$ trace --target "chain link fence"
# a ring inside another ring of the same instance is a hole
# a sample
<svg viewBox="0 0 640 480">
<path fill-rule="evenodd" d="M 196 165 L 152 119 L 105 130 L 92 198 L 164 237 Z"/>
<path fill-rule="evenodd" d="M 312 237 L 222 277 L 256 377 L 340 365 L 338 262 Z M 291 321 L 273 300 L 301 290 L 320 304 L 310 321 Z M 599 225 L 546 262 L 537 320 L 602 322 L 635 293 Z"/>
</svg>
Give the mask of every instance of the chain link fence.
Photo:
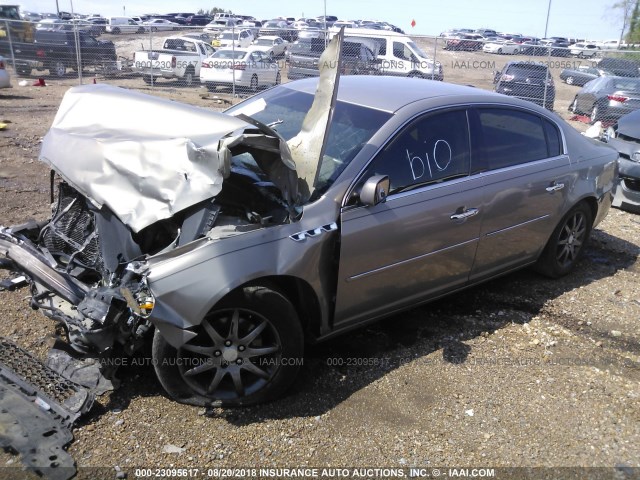
<svg viewBox="0 0 640 480">
<path fill-rule="evenodd" d="M 204 27 L 189 27 L 163 22 L 112 27 L 82 23 L 54 25 L 55 29 L 38 30 L 34 23 L 6 20 L 0 23 L 0 52 L 18 80 L 77 83 L 106 82 L 144 90 L 203 89 L 202 95 L 213 95 L 231 103 L 260 89 L 297 78 L 317 75 L 320 54 L 337 29 L 321 30 L 263 29 L 233 25 L 225 31 Z M 640 107 L 640 51 L 603 49 L 586 41 L 572 45 L 532 40 L 522 43 L 512 40 L 487 40 L 467 35 L 451 37 L 408 36 L 388 31 L 347 28 L 341 68 L 343 74 L 376 74 L 409 76 L 473 86 L 524 99 L 555 111 L 578 125 L 598 124 L 604 129 L 615 124 L 620 117 Z"/>
</svg>

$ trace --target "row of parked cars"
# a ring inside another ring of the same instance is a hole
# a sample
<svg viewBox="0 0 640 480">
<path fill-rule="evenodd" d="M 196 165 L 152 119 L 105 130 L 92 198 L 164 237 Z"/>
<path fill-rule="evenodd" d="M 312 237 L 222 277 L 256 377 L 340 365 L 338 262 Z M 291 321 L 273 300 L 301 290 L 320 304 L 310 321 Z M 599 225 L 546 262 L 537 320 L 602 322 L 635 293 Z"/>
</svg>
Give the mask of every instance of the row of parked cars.
<svg viewBox="0 0 640 480">
<path fill-rule="evenodd" d="M 488 53 L 505 54 L 520 54 L 537 56 L 548 55 L 559 57 L 574 56 L 580 58 L 592 58 L 600 53 L 601 48 L 592 43 L 582 41 L 572 42 L 563 37 L 552 37 L 543 39 L 518 35 L 500 34 L 486 34 L 493 31 L 482 30 L 484 34 L 476 33 L 454 33 L 445 37 L 446 41 L 444 48 L 448 50 L 461 51 L 477 51 L 481 50 Z"/>
</svg>

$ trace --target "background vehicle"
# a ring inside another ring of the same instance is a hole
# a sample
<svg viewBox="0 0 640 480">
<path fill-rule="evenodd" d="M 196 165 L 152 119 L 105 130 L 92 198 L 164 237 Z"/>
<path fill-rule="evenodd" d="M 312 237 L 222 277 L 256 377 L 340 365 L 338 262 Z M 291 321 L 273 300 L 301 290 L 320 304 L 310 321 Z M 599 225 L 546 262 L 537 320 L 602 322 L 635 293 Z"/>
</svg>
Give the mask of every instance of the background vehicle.
<svg viewBox="0 0 640 480">
<path fill-rule="evenodd" d="M 145 33 L 145 27 L 136 22 L 133 18 L 127 17 L 108 17 L 107 22 L 105 26 L 105 32 L 115 34 L 126 33 Z"/>
<path fill-rule="evenodd" d="M 588 82 L 577 94 L 569 108 L 573 112 L 579 114 L 583 113 L 590 116 L 592 123 L 600 120 L 612 122 L 629 113 L 640 108 L 640 78 L 605 76 Z"/>
<path fill-rule="evenodd" d="M 286 55 L 285 54 L 290 43 L 277 36 L 262 36 L 252 42 L 251 48 L 255 50 L 260 50 L 270 57 L 273 58 Z"/>
<path fill-rule="evenodd" d="M 0 56 L 0 88 L 10 88 L 11 86 L 10 76 L 9 73 L 6 68 L 6 63 L 4 57 Z"/>
<path fill-rule="evenodd" d="M 263 24 L 259 31 L 259 36 L 278 36 L 283 39 L 292 42 L 297 39 L 298 31 L 294 28 L 290 27 L 286 21 L 275 19 L 277 20 L 270 20 Z"/>
<path fill-rule="evenodd" d="M 576 43 L 569 46 L 569 52 L 570 54 L 579 58 L 590 58 L 595 57 L 600 49 L 595 44 L 585 43 Z"/>
<path fill-rule="evenodd" d="M 380 72 L 384 75 L 416 77 L 441 81 L 444 79 L 443 68 L 441 63 L 430 59 L 425 52 L 406 35 L 390 31 L 381 31 L 361 28 L 345 30 L 345 39 L 349 41 L 363 39 L 374 40 L 378 47 L 373 53 L 380 62 Z"/>
<path fill-rule="evenodd" d="M 0 54 L 10 56 L 12 46 L 15 57 L 15 64 L 18 75 L 30 75 L 33 69 L 42 70 L 48 69 L 50 74 L 62 78 L 66 73 L 68 68 L 77 68 L 78 57 L 76 46 L 76 33 L 72 31 L 56 30 L 41 30 L 35 32 L 34 42 L 12 42 L 11 47 L 5 39 L 0 39 Z M 77 37 L 80 48 L 80 56 L 83 68 L 94 67 L 107 74 L 115 74 L 117 58 L 113 41 L 99 41 L 85 32 L 78 32 Z"/>
<path fill-rule="evenodd" d="M 249 49 L 238 49 L 219 49 L 210 57 L 203 61 L 200 76 L 200 81 L 209 91 L 213 91 L 219 86 L 231 87 L 234 83 L 236 87 L 255 92 L 261 87 L 279 84 L 281 80 L 281 75 L 277 63 L 262 52 Z"/>
<path fill-rule="evenodd" d="M 189 37 L 178 37 L 169 37 L 165 40 L 162 50 L 143 50 L 134 52 L 133 67 L 134 71 L 142 74 L 145 82 L 151 83 L 154 78 L 180 79 L 187 86 L 191 86 L 196 78 L 200 75 L 202 62 L 214 53 L 214 49 L 205 41 Z"/>
<path fill-rule="evenodd" d="M 527 62 L 516 61 L 507 63 L 500 72 L 496 72 L 494 79 L 495 87 L 496 92 L 515 97 L 532 102 L 538 105 L 543 106 L 549 110 L 553 110 L 555 95 L 555 88 L 551 73 L 546 65 Z"/>
<path fill-rule="evenodd" d="M 612 206 L 640 214 L 640 110 L 636 110 L 619 118 L 617 122 L 607 129 L 606 142 L 617 150 L 620 156 L 618 160 L 619 173 L 615 188 Z"/>
<path fill-rule="evenodd" d="M 560 79 L 565 81 L 569 85 L 583 86 L 590 81 L 606 73 L 594 67 L 584 66 L 578 66 L 578 69 L 563 69 L 559 75 Z"/>
<path fill-rule="evenodd" d="M 348 75 L 376 75 L 380 73 L 380 63 L 376 58 L 372 48 L 376 48 L 377 44 L 372 39 L 358 39 L 351 37 L 346 37 L 342 47 L 341 73 Z M 325 49 L 325 41 L 318 39 L 299 39 L 290 47 L 288 78 L 293 79 L 319 75 L 319 65 L 320 57 Z"/>
<path fill-rule="evenodd" d="M 224 31 L 219 35 L 217 45 L 215 46 L 222 48 L 232 48 L 233 45 L 236 48 L 248 48 L 252 44 L 254 37 L 250 30 L 246 29 L 236 29 L 234 30 L 230 30 Z"/>
<path fill-rule="evenodd" d="M 185 25 L 190 26 L 204 26 L 211 22 L 212 20 L 211 16 L 205 15 L 193 15 L 186 18 Z"/>
<path fill-rule="evenodd" d="M 640 77 L 640 72 L 638 68 L 640 64 L 635 61 L 622 58 L 612 57 L 605 57 L 598 61 L 596 65 L 596 68 L 612 76 L 635 77 Z"/>
<path fill-rule="evenodd" d="M 482 36 L 475 34 L 468 34 L 464 35 L 458 35 L 448 39 L 446 43 L 444 48 L 447 50 L 460 51 L 474 51 L 482 49 L 483 45 L 482 40 L 483 40 Z"/>
<path fill-rule="evenodd" d="M 482 48 L 484 52 L 490 53 L 505 54 L 516 54 L 520 52 L 522 47 L 517 43 L 510 40 L 506 40 L 499 42 L 489 42 L 484 44 Z"/>
<path fill-rule="evenodd" d="M 153 32 L 162 31 L 168 31 L 177 30 L 181 26 L 177 23 L 166 19 L 154 18 L 143 23 L 144 27 L 149 30 Z"/>
</svg>

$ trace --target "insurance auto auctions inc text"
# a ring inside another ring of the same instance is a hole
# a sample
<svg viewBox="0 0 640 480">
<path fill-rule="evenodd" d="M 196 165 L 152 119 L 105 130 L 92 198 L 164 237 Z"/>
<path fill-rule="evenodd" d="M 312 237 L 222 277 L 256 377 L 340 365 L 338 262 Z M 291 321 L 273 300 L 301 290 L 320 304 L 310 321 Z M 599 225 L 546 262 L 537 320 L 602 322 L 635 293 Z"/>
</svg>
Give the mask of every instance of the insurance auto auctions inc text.
<svg viewBox="0 0 640 480">
<path fill-rule="evenodd" d="M 456 478 L 460 477 L 471 478 L 495 478 L 495 469 L 489 468 L 419 468 L 415 467 L 407 468 L 361 468 L 234 468 L 217 468 L 209 469 L 209 475 L 218 478 L 314 478 L 319 479 L 340 478 L 344 479 L 351 478 L 374 478 L 378 479 L 405 478 L 436 478 L 447 477 Z"/>
</svg>

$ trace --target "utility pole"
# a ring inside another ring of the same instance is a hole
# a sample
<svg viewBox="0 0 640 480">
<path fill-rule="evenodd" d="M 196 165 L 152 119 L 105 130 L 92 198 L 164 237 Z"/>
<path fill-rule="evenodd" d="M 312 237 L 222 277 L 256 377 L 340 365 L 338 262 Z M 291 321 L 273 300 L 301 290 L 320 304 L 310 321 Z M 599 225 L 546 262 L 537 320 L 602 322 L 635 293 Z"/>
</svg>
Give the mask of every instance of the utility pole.
<svg viewBox="0 0 640 480">
<path fill-rule="evenodd" d="M 56 0 L 56 12 L 59 18 L 59 4 L 58 0 Z"/>
</svg>

